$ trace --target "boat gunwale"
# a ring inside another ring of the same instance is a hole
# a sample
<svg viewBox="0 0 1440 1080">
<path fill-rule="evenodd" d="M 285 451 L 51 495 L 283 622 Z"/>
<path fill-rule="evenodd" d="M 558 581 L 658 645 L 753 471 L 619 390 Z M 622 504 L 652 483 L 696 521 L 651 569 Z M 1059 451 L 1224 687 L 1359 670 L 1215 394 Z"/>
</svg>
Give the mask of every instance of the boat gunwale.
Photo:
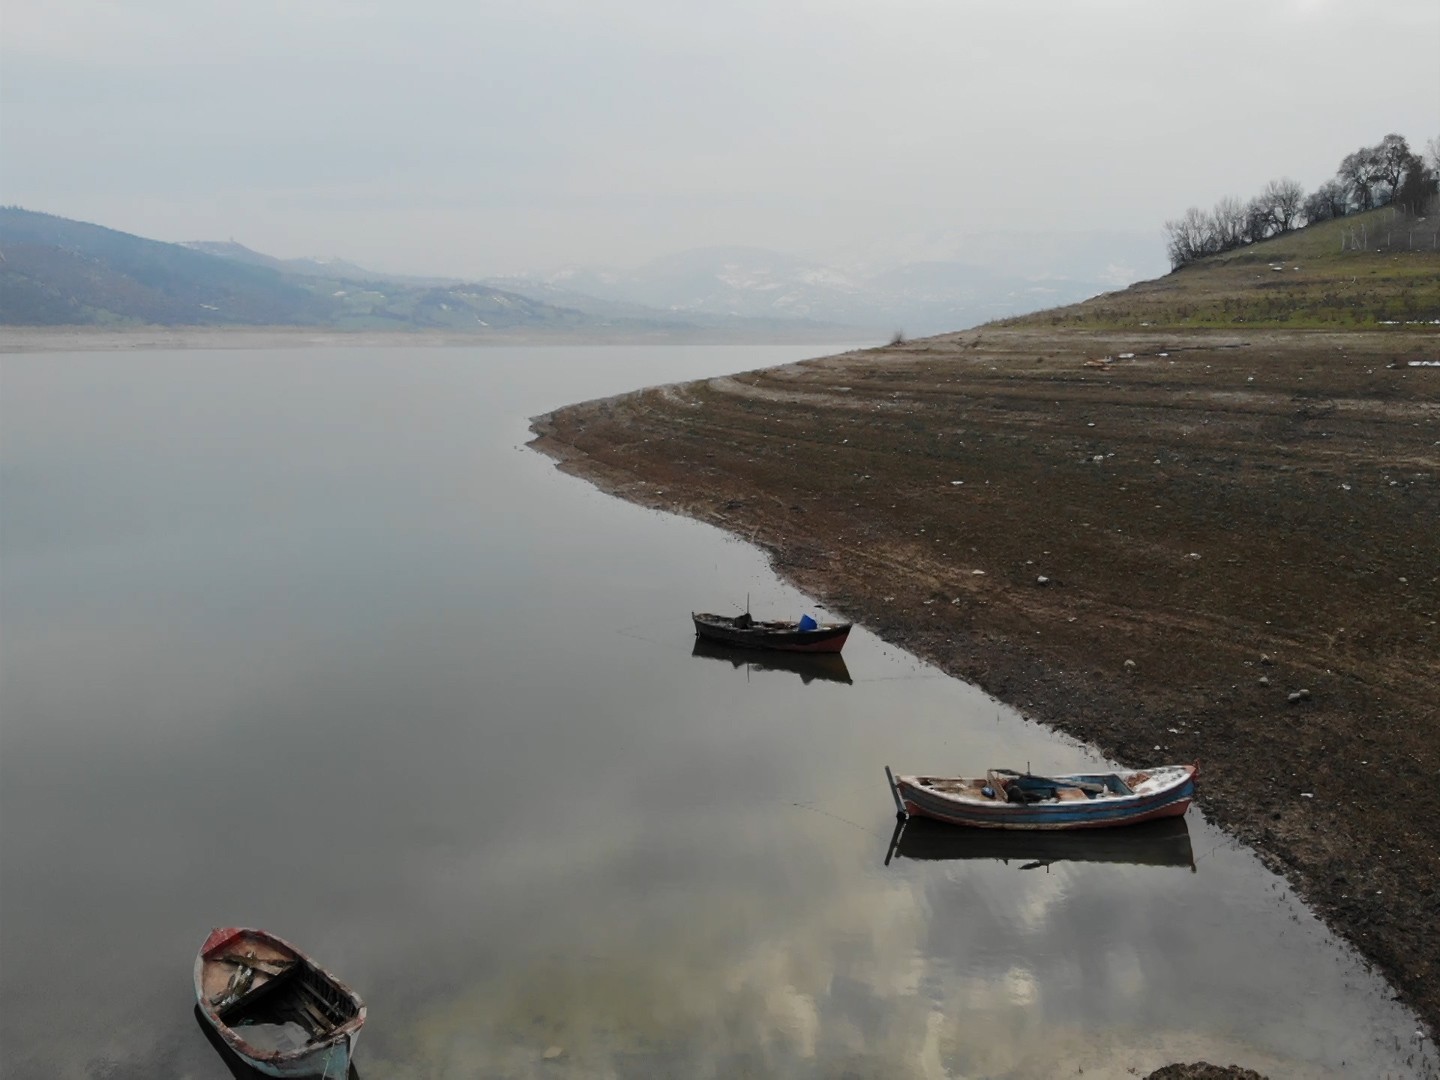
<svg viewBox="0 0 1440 1080">
<path fill-rule="evenodd" d="M 268 931 L 249 927 L 226 927 L 213 930 L 197 953 L 194 965 L 194 982 L 197 1005 L 205 1019 L 234 1053 L 259 1068 L 281 1068 L 302 1063 L 306 1058 L 328 1053 L 343 1041 L 347 1044 L 347 1060 L 353 1052 L 354 1040 L 367 1018 L 367 1007 L 357 993 L 332 973 L 318 964 L 305 952 L 284 939 Z M 287 1049 L 267 1050 L 254 1046 L 242 1037 L 236 1029 L 221 1019 L 219 1011 L 204 991 L 204 974 L 208 963 L 221 961 L 215 954 L 223 947 L 247 935 L 289 952 L 294 958 L 294 963 L 316 974 L 329 983 L 355 1007 L 356 1014 L 323 1035 L 315 1036 L 301 1046 Z M 297 1073 L 286 1073 L 281 1075 L 302 1075 Z"/>
<path fill-rule="evenodd" d="M 1145 771 L 1177 770 L 1174 780 L 1152 791 L 1080 801 L 1060 800 L 1032 803 L 1012 803 L 941 792 L 919 781 L 938 778 L 909 775 L 893 776 L 892 787 L 900 812 L 907 816 L 916 815 L 963 827 L 1027 830 L 1070 830 L 1120 827 L 1166 817 L 1184 815 L 1193 801 L 1198 764 L 1171 766 L 1155 766 L 1147 770 L 1113 771 L 1119 777 Z M 1110 773 L 1091 773 L 1044 777 L 1056 781 Z M 979 778 L 948 778 L 975 783 Z"/>
<path fill-rule="evenodd" d="M 813 629 L 802 629 L 798 624 L 773 621 L 754 621 L 750 627 L 735 627 L 735 617 L 691 612 L 696 636 L 736 647 L 797 652 L 840 652 L 854 624 L 850 622 L 834 622 L 818 623 Z"/>
</svg>

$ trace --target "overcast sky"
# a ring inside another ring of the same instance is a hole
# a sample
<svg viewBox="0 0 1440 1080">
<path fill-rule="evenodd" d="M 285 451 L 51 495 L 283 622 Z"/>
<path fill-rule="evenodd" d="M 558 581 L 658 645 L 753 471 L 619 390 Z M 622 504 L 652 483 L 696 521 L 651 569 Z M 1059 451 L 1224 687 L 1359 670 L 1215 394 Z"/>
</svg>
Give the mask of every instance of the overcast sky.
<svg viewBox="0 0 1440 1080">
<path fill-rule="evenodd" d="M 575 262 L 628 265 L 689 247 L 743 243 L 814 256 L 995 228 L 1153 230 L 1192 204 L 1208 208 L 1222 195 L 1254 196 L 1268 180 L 1288 175 L 1313 190 L 1350 151 L 1398 131 L 1418 150 L 1440 133 L 1440 4 L 1433 0 L 837 0 L 353 0 L 5 0 L 0 29 L 0 200 L 166 240 L 231 238 L 277 256 L 338 255 L 384 270 L 474 276 Z"/>
</svg>

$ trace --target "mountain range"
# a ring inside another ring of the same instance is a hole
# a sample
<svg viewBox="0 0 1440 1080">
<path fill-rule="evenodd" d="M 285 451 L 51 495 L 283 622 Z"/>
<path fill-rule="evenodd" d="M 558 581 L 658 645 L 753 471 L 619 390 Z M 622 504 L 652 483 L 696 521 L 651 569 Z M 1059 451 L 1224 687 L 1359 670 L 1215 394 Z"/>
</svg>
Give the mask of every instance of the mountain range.
<svg viewBox="0 0 1440 1080">
<path fill-rule="evenodd" d="M 821 263 L 754 247 L 705 248 L 678 253 L 630 269 L 574 267 L 471 281 L 376 272 L 342 259 L 280 259 L 229 240 L 172 244 L 16 207 L 0 208 L 0 325 L 290 326 L 362 330 L 378 329 L 631 335 L 715 333 L 745 337 L 930 334 L 1075 301 L 1115 287 L 1114 252 L 1081 239 L 1076 250 L 1033 253 L 1028 272 L 1016 246 L 974 244 L 985 265 L 945 257 L 870 265 L 853 258 Z M 1041 259 L 1060 271 L 1035 272 Z"/>
</svg>

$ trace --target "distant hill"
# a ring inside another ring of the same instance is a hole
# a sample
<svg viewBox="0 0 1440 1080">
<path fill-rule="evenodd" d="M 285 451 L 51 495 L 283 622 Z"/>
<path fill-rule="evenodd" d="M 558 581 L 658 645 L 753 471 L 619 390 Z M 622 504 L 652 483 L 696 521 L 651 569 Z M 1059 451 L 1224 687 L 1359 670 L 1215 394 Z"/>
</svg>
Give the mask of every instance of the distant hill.
<svg viewBox="0 0 1440 1080">
<path fill-rule="evenodd" d="M 166 244 L 90 224 L 12 207 L 0 211 L 0 324 L 97 326 L 289 326 L 354 330 L 407 330 L 560 332 L 631 337 L 697 333 L 739 340 L 850 340 L 870 334 L 928 335 L 1082 299 L 1114 286 L 1111 278 L 1019 272 L 1019 267 L 1048 265 L 1045 253 L 1028 252 L 1022 237 L 1008 250 L 1010 273 L 995 271 L 997 238 L 974 250 L 975 263 L 953 255 L 971 243 L 952 237 L 935 238 L 913 261 L 872 266 L 855 259 L 840 267 L 751 247 L 707 248 L 681 252 L 632 269 L 574 268 L 474 282 L 387 274 L 338 259 L 280 259 L 231 240 Z M 1107 260 L 1097 244 L 1086 257 L 1072 250 L 1060 261 L 1072 267 Z"/>
<path fill-rule="evenodd" d="M 986 266 L 955 259 L 926 259 L 883 268 L 846 268 L 800 259 L 758 247 L 699 248 L 668 256 L 632 269 L 571 267 L 552 272 L 491 279 L 504 288 L 590 311 L 659 310 L 688 319 L 747 318 L 791 321 L 801 319 L 919 335 L 963 328 L 1003 316 L 1082 299 L 1113 286 L 1099 278 L 1034 277 L 996 272 Z"/>
<path fill-rule="evenodd" d="M 0 324 L 116 326 L 130 323 L 168 325 L 281 324 L 311 326 L 326 324 L 334 305 L 269 267 L 231 263 L 191 250 L 68 219 L 9 207 L 0 209 Z"/>
<path fill-rule="evenodd" d="M 389 274 L 368 269 L 343 259 L 312 257 L 308 258 L 282 259 L 255 251 L 235 241 L 185 241 L 181 246 L 208 254 L 238 262 L 269 267 L 283 272 L 305 276 L 368 282 L 383 281 L 422 286 L 448 286 L 464 284 L 463 279 Z"/>
<path fill-rule="evenodd" d="M 14 207 L 0 208 L 0 324 L 54 326 L 288 326 L 362 330 L 571 330 L 613 326 L 577 310 L 559 307 L 486 285 L 467 283 L 410 283 L 385 280 L 353 266 L 312 264 L 299 273 L 284 261 L 229 244 L 223 256 L 205 248 L 159 242 L 98 226 Z M 671 327 L 674 323 L 637 320 L 623 328 L 636 333 Z"/>
</svg>

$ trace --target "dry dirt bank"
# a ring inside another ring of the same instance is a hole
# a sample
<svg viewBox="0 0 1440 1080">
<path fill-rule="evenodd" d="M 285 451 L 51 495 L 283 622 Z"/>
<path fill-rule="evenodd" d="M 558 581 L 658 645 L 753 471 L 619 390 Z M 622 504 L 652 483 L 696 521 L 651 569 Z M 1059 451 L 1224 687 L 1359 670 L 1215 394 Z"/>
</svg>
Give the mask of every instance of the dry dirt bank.
<svg viewBox="0 0 1440 1080">
<path fill-rule="evenodd" d="M 1127 764 L 1200 760 L 1202 805 L 1210 818 L 1252 845 L 1393 983 L 1434 1032 L 1440 1029 L 1440 460 L 1440 368 L 1409 366 L 1440 355 L 1434 332 L 1097 332 L 985 329 L 578 405 L 535 420 L 536 447 L 623 498 L 709 520 L 765 547 L 781 575 L 879 634 Z"/>
</svg>

